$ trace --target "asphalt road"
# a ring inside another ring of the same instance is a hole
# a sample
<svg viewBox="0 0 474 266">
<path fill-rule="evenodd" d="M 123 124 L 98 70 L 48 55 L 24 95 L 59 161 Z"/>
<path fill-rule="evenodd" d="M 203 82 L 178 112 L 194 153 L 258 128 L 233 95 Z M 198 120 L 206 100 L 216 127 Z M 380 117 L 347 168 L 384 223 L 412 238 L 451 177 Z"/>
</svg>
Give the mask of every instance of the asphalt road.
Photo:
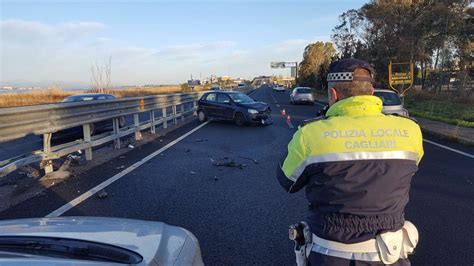
<svg viewBox="0 0 474 266">
<path fill-rule="evenodd" d="M 230 123 L 212 122 L 106 188 L 109 195 L 106 199 L 91 198 L 64 214 L 66 216 L 84 215 L 91 216 L 107 216 L 161 221 L 186 228 L 195 234 L 200 242 L 205 263 L 212 265 L 236 265 L 259 264 L 294 265 L 293 244 L 287 237 L 287 226 L 305 218 L 306 204 L 303 192 L 291 195 L 284 192 L 275 177 L 277 163 L 284 153 L 287 144 L 299 123 L 315 114 L 321 106 L 317 105 L 297 106 L 290 105 L 288 93 L 277 93 L 268 88 L 260 88 L 251 97 L 271 103 L 274 123 L 268 126 L 248 126 L 240 128 Z M 414 265 L 472 265 L 474 261 L 474 226 L 473 159 L 432 145 L 425 143 L 425 156 L 414 179 L 406 215 L 407 219 L 416 224 L 420 232 L 420 242 L 412 261 Z M 198 125 L 194 122 L 143 148 L 131 150 L 125 157 L 93 169 L 82 175 L 52 188 L 44 195 L 25 201 L 0 214 L 1 219 L 44 216 L 118 172 L 117 166 L 127 166 L 170 142 Z M 215 167 L 210 160 L 222 160 L 226 158 L 234 159 L 236 163 L 243 163 L 246 167 Z M 279 113 L 283 108 L 292 118 L 293 130 Z M 257 164 L 240 156 L 259 160 Z M 462 148 L 466 152 L 473 153 L 471 148 Z"/>
</svg>

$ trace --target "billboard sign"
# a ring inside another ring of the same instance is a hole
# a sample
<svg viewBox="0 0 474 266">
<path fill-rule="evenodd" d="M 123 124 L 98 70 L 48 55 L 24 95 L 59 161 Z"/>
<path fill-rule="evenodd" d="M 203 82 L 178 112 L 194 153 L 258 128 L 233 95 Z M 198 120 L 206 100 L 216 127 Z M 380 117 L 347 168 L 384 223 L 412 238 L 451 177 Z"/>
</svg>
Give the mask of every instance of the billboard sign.
<svg viewBox="0 0 474 266">
<path fill-rule="evenodd" d="M 291 67 L 291 77 L 294 77 L 292 78 L 296 77 L 297 73 L 297 68 L 295 67 Z"/>
<path fill-rule="evenodd" d="M 297 65 L 297 62 L 271 62 L 271 68 L 291 68 L 295 67 L 296 69 Z"/>
<path fill-rule="evenodd" d="M 394 63 L 390 62 L 389 67 L 389 84 L 391 88 L 399 92 L 402 97 L 408 89 L 410 89 L 413 84 L 414 74 L 413 63 L 410 62 L 406 63 Z"/>
<path fill-rule="evenodd" d="M 188 80 L 187 83 L 190 87 L 193 87 L 201 85 L 201 84 L 200 80 L 190 79 L 192 80 Z"/>
</svg>

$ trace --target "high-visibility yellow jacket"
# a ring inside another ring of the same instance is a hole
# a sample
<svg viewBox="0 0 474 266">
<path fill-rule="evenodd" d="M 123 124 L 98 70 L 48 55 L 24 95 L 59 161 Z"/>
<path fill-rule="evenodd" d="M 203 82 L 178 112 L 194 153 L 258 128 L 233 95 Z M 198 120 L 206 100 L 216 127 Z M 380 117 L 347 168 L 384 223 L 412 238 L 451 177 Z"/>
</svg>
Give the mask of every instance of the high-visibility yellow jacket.
<svg viewBox="0 0 474 266">
<path fill-rule="evenodd" d="M 418 169 L 418 164 L 423 156 L 422 137 L 420 129 L 416 122 L 404 117 L 382 114 L 382 101 L 376 96 L 355 96 L 337 102 L 330 107 L 325 117 L 300 127 L 288 146 L 288 154 L 283 164 L 278 169 L 278 178 L 280 183 L 288 192 L 293 193 L 306 186 L 306 196 L 310 204 L 310 212 L 308 222 L 313 232 L 321 238 L 346 243 L 353 243 L 367 240 L 384 231 L 400 229 L 403 225 L 405 207 L 408 202 L 411 178 Z"/>
</svg>

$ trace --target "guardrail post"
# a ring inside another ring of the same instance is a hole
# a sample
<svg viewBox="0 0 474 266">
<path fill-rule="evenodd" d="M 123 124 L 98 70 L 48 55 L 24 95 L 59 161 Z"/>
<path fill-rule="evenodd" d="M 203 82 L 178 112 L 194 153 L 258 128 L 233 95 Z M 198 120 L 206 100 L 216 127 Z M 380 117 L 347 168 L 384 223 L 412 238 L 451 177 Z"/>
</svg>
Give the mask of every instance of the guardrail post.
<svg viewBox="0 0 474 266">
<path fill-rule="evenodd" d="M 91 124 L 84 124 L 83 127 L 83 134 L 84 140 L 85 142 L 90 144 L 91 140 Z M 85 149 L 85 156 L 87 161 L 93 160 L 92 159 L 92 147 L 90 147 Z"/>
<path fill-rule="evenodd" d="M 114 118 L 113 121 L 113 133 L 114 135 L 118 135 L 120 131 L 120 118 Z M 120 149 L 121 143 L 121 141 L 119 137 L 117 137 L 114 141 L 114 148 L 116 149 Z"/>
<path fill-rule="evenodd" d="M 163 123 L 163 128 L 166 129 L 167 127 L 167 109 L 168 108 L 164 107 L 162 109 L 162 115 L 164 120 Z"/>
<path fill-rule="evenodd" d="M 47 133 L 43 134 L 43 151 L 46 156 L 49 156 L 51 152 L 51 143 L 52 133 Z M 45 173 L 46 174 L 53 172 L 53 167 L 52 160 L 47 160 L 43 162 L 42 162 Z"/>
<path fill-rule="evenodd" d="M 184 119 L 184 113 L 185 107 L 184 109 L 184 104 L 181 104 L 180 108 L 181 116 L 181 122 L 184 122 L 185 117 Z"/>
<path fill-rule="evenodd" d="M 172 106 L 173 116 L 173 122 L 176 126 L 177 122 L 177 106 L 175 105 Z"/>
<path fill-rule="evenodd" d="M 139 129 L 139 114 L 137 113 L 133 115 L 134 120 L 135 132 L 135 140 L 141 140 L 142 138 L 141 133 Z"/>
<path fill-rule="evenodd" d="M 155 124 L 156 123 L 155 118 L 155 110 L 151 110 L 150 113 L 151 129 L 151 133 L 154 134 L 156 133 Z"/>
</svg>

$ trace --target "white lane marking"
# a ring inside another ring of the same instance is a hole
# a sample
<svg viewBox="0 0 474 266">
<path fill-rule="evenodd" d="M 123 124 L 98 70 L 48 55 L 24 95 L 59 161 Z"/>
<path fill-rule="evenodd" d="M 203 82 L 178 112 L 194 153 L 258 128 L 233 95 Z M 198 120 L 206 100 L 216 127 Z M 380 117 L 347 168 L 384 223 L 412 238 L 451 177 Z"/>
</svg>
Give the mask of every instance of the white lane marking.
<svg viewBox="0 0 474 266">
<path fill-rule="evenodd" d="M 209 123 L 208 121 L 200 125 L 178 138 L 156 151 L 140 160 L 124 170 L 120 172 L 98 185 L 69 202 L 58 209 L 45 216 L 47 218 L 52 218 L 61 216 L 63 214 L 92 196 L 96 193 L 113 183 L 142 165 L 156 156 L 160 154 L 173 146 L 185 138 Z"/>
<path fill-rule="evenodd" d="M 270 93 L 270 95 L 272 98 L 275 104 L 276 102 L 277 104 L 277 101 L 273 94 L 274 93 Z"/>
<path fill-rule="evenodd" d="M 428 143 L 445 149 L 451 151 L 465 156 L 470 158 L 474 158 L 474 155 L 460 151 L 455 149 L 438 143 L 425 139 L 423 141 Z"/>
</svg>

